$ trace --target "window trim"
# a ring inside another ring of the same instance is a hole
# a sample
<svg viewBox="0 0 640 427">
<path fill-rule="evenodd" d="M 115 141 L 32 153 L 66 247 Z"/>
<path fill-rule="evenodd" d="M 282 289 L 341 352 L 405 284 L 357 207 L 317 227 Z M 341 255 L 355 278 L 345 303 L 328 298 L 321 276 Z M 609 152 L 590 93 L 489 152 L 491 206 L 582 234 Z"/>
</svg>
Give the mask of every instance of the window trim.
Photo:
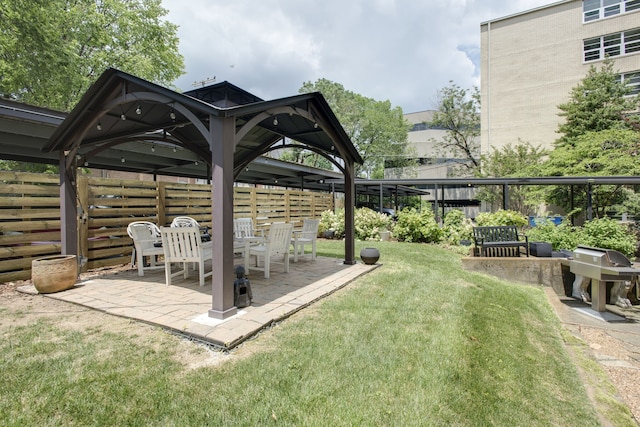
<svg viewBox="0 0 640 427">
<path fill-rule="evenodd" d="M 618 32 L 585 39 L 583 39 L 583 63 L 589 63 L 605 59 L 632 55 L 640 53 L 640 27 Z"/>
<path fill-rule="evenodd" d="M 640 11 L 640 0 L 614 0 L 614 3 L 610 3 L 611 0 L 598 0 L 599 6 L 588 10 L 585 9 L 585 0 L 582 1 L 582 14 L 583 24 L 585 24 L 613 17 L 624 14 Z"/>
</svg>

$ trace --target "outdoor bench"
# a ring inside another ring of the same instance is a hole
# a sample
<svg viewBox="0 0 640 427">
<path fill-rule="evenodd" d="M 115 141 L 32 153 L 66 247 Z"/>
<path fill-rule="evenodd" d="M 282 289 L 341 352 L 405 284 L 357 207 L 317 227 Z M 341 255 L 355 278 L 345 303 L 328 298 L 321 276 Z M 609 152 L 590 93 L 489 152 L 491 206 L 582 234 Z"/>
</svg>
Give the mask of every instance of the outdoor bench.
<svg viewBox="0 0 640 427">
<path fill-rule="evenodd" d="M 511 257 L 515 256 L 519 257 L 523 248 L 527 258 L 529 255 L 529 246 L 527 237 L 523 235 L 523 241 L 520 237 L 516 226 L 482 226 L 473 228 L 474 250 L 474 256 Z"/>
</svg>

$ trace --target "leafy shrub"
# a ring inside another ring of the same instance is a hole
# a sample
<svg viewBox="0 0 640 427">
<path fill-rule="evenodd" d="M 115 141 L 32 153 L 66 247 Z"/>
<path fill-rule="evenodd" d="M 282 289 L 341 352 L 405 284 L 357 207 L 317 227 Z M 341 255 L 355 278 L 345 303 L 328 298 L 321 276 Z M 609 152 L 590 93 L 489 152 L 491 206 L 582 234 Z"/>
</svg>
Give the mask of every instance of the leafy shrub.
<svg viewBox="0 0 640 427">
<path fill-rule="evenodd" d="M 318 229 L 318 233 L 324 233 L 325 231 L 334 230 L 334 238 L 342 238 L 344 235 L 345 213 L 343 208 L 336 211 L 327 210 L 322 212 L 320 222 Z"/>
<path fill-rule="evenodd" d="M 549 222 L 538 225 L 527 232 L 529 241 L 542 241 L 551 243 L 554 250 L 564 249 L 575 250 L 578 245 L 583 245 L 616 250 L 631 258 L 635 253 L 637 245 L 637 238 L 627 225 L 605 217 L 586 222 L 583 227 L 576 227 L 571 225 L 568 220 L 563 221 L 560 225 L 556 226 Z"/>
<path fill-rule="evenodd" d="M 379 240 L 380 236 L 379 232 L 385 229 L 391 232 L 393 223 L 391 217 L 367 208 L 355 209 L 354 218 L 355 238 L 359 240 Z M 345 229 L 345 211 L 342 207 L 335 212 L 329 210 L 322 212 L 318 230 L 320 234 L 330 230 L 334 230 L 334 237 L 339 239 L 344 237 Z"/>
<path fill-rule="evenodd" d="M 610 218 L 605 217 L 592 220 L 585 223 L 583 227 L 583 236 L 585 245 L 616 250 L 622 253 L 628 257 L 633 257 L 636 251 L 637 241 L 635 235 L 626 224 L 622 224 Z"/>
<path fill-rule="evenodd" d="M 446 213 L 443 225 L 443 236 L 446 243 L 453 245 L 459 245 L 461 240 L 471 240 L 473 235 L 473 222 L 468 218 L 465 215 L 461 210 L 455 209 Z"/>
<path fill-rule="evenodd" d="M 528 224 L 528 219 L 519 212 L 510 210 L 501 210 L 503 209 L 490 213 L 481 213 L 476 216 L 476 224 L 479 226 L 501 226 L 512 225 L 522 227 Z"/>
<path fill-rule="evenodd" d="M 380 240 L 380 231 L 391 231 L 393 222 L 390 216 L 374 211 L 368 208 L 355 209 L 354 219 L 355 231 L 355 238 L 359 240 Z"/>
<path fill-rule="evenodd" d="M 557 250 L 564 249 L 573 251 L 582 240 L 582 231 L 581 227 L 572 226 L 568 220 L 564 220 L 561 224 L 557 225 L 550 221 L 544 221 L 526 232 L 529 242 L 546 242 L 551 243 L 553 250 Z"/>
<path fill-rule="evenodd" d="M 436 243 L 440 241 L 443 233 L 436 221 L 433 212 L 429 209 L 425 209 L 420 212 L 413 208 L 402 210 L 398 215 L 396 223 L 394 227 L 394 235 L 399 241 L 413 242 Z"/>
</svg>

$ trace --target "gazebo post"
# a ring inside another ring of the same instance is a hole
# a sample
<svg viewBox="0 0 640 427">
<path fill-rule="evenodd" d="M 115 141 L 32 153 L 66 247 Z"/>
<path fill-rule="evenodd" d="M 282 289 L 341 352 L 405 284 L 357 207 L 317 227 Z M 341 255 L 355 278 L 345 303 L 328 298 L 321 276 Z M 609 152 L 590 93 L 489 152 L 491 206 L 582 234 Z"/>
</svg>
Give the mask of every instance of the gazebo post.
<svg viewBox="0 0 640 427">
<path fill-rule="evenodd" d="M 212 308 L 208 314 L 210 318 L 224 319 L 237 314 L 237 309 L 234 305 L 233 226 L 233 186 L 235 123 L 234 118 L 217 118 L 211 115 L 209 121 L 210 132 L 208 140 L 212 155 L 212 269 Z"/>
<path fill-rule="evenodd" d="M 354 222 L 355 200 L 355 188 L 354 163 L 345 161 L 345 226 L 345 259 L 344 263 L 348 265 L 352 265 L 356 263 L 355 256 L 355 227 Z"/>
<path fill-rule="evenodd" d="M 67 157 L 64 150 L 60 150 L 59 170 L 60 186 L 60 210 L 61 220 L 60 224 L 61 244 L 61 255 L 78 255 L 78 238 L 77 203 L 76 170 L 74 165 L 70 165 L 67 169 Z"/>
</svg>

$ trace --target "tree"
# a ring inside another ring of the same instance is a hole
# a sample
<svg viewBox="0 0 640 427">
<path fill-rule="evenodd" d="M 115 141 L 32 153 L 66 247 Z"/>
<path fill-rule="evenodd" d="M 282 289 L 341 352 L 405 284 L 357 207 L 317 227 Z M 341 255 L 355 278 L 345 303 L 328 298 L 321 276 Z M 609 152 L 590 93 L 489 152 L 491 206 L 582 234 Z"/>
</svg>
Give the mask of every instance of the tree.
<svg viewBox="0 0 640 427">
<path fill-rule="evenodd" d="M 555 143 L 555 148 L 543 166 L 543 174 L 547 176 L 586 176 L 637 175 L 640 171 L 637 165 L 637 157 L 640 150 L 640 133 L 638 133 L 638 117 L 632 113 L 640 104 L 640 96 L 628 96 L 629 88 L 614 69 L 614 61 L 607 59 L 598 70 L 592 65 L 586 75 L 571 91 L 569 102 L 557 106 L 560 110 L 559 115 L 566 118 L 565 122 L 559 126 L 558 132 L 563 134 Z M 595 186 L 593 190 L 592 202 L 595 214 L 600 217 L 609 213 L 613 206 L 629 204 L 629 200 L 637 200 L 637 196 L 632 198 L 633 188 L 618 186 Z M 563 207 L 569 211 L 573 210 L 573 206 L 582 206 L 586 204 L 587 188 L 577 189 L 556 186 L 547 188 L 547 201 Z"/>
<path fill-rule="evenodd" d="M 347 90 L 340 84 L 325 79 L 319 79 L 315 83 L 305 82 L 298 93 L 320 92 L 325 98 L 343 127 L 345 131 L 364 160 L 364 164 L 356 169 L 357 176 L 372 178 L 384 178 L 385 161 L 392 161 L 395 167 L 411 166 L 413 157 L 408 144 L 408 132 L 409 126 L 400 107 L 392 108 L 389 101 L 377 101 Z"/>
<path fill-rule="evenodd" d="M 619 74 L 614 69 L 614 62 L 609 59 L 603 62 L 599 70 L 592 65 L 583 80 L 571 90 L 569 101 L 558 106 L 560 110 L 559 116 L 565 117 L 565 122 L 559 125 L 558 132 L 564 135 L 556 141 L 556 146 L 570 143 L 571 139 L 589 132 L 595 132 L 608 129 L 618 129 L 633 128 L 637 121 L 626 113 L 635 110 L 640 104 L 639 96 L 627 97 L 630 88 L 620 80 Z"/>
<path fill-rule="evenodd" d="M 450 85 L 438 91 L 437 98 L 437 109 L 430 124 L 434 128 L 444 129 L 445 135 L 440 139 L 431 139 L 440 149 L 440 155 L 457 164 L 458 173 L 467 175 L 472 174 L 480 167 L 480 94 L 477 86 L 470 90 L 462 89 L 450 80 Z"/>
<path fill-rule="evenodd" d="M 551 152 L 549 158 L 542 166 L 542 173 L 546 176 L 609 176 L 626 175 L 635 176 L 640 175 L 640 132 L 622 129 L 609 129 L 596 132 L 590 132 L 571 138 L 566 144 L 558 146 Z M 595 215 L 600 218 L 608 213 L 613 205 L 624 205 L 629 196 L 630 188 L 622 186 L 604 185 L 593 186 L 593 206 Z M 586 187 L 579 191 L 573 191 L 573 197 L 570 193 L 571 189 L 564 186 L 555 186 L 547 189 L 548 193 L 547 200 L 552 203 L 562 206 L 568 211 L 572 209 L 572 205 L 581 206 L 586 205 Z"/>
<path fill-rule="evenodd" d="M 97 77 L 107 68 L 114 67 L 168 87 L 184 70 L 183 58 L 178 52 L 177 26 L 161 19 L 168 13 L 161 5 L 161 0 L 0 0 L 0 95 L 21 101 L 58 110 L 69 111 Z"/>
<path fill-rule="evenodd" d="M 482 171 L 477 174 L 481 177 L 528 177 L 541 175 L 540 168 L 543 158 L 549 153 L 540 147 L 536 147 L 529 143 L 519 140 L 516 145 L 508 144 L 500 149 L 492 148 L 489 154 L 482 156 Z M 527 216 L 535 213 L 538 205 L 543 202 L 543 198 L 538 187 L 528 186 L 509 186 L 509 199 L 510 209 L 517 211 Z M 478 192 L 476 197 L 491 204 L 495 208 L 502 207 L 503 191 L 503 186 L 483 186 Z"/>
<path fill-rule="evenodd" d="M 322 156 L 314 152 L 307 150 L 302 146 L 299 147 L 293 147 L 283 150 L 279 157 L 280 160 L 307 165 L 316 168 L 330 170 L 334 167 L 329 160 Z"/>
</svg>

